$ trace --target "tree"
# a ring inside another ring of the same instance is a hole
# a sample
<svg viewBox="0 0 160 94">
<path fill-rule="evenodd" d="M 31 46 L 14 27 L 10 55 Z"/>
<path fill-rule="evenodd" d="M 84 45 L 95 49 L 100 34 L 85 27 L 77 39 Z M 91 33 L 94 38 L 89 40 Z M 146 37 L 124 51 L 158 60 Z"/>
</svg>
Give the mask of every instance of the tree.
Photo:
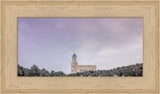
<svg viewBox="0 0 160 94">
<path fill-rule="evenodd" d="M 40 74 L 40 69 L 35 65 L 34 64 L 31 68 L 31 69 L 33 76 L 39 76 Z"/>
<path fill-rule="evenodd" d="M 24 68 L 18 64 L 18 76 L 24 76 Z"/>
<path fill-rule="evenodd" d="M 50 73 L 50 76 L 55 76 L 55 71 L 52 70 Z"/>
<path fill-rule="evenodd" d="M 45 69 L 43 68 L 44 69 L 40 70 L 40 72 L 39 76 L 50 76 L 49 72 Z"/>
</svg>

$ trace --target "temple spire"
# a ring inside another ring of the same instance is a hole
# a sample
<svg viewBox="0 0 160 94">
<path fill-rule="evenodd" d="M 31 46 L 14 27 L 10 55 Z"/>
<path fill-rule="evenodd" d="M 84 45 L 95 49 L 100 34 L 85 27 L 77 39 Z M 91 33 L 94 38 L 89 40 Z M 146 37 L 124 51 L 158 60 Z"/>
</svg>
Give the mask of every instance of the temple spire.
<svg viewBox="0 0 160 94">
<path fill-rule="evenodd" d="M 77 62 L 77 55 L 75 54 L 75 50 L 72 57 L 72 60 L 73 62 Z"/>
</svg>

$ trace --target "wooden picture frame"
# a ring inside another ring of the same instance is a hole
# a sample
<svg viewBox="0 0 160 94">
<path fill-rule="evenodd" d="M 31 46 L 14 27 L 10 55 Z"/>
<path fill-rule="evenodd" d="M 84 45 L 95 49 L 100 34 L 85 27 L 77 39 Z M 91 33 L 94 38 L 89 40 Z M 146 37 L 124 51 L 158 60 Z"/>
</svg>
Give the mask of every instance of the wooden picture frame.
<svg viewBox="0 0 160 94">
<path fill-rule="evenodd" d="M 108 0 L 96 0 L 92 1 L 82 0 L 67 0 L 63 1 L 59 0 L 49 0 L 51 1 L 43 0 L 23 0 L 19 1 L 15 0 L 0 0 L 1 8 L 1 56 L 0 79 L 1 83 L 0 90 L 1 94 L 32 94 L 41 93 L 45 94 L 54 93 L 76 93 L 80 94 L 93 93 L 97 94 L 104 93 L 108 94 L 111 93 L 121 93 L 125 94 L 132 93 L 138 94 L 139 93 L 160 94 L 159 87 L 160 74 L 159 70 L 160 66 L 159 65 L 159 4 L 160 4 L 158 0 L 129 0 L 125 1 L 121 0 L 116 1 Z M 18 77 L 17 74 L 17 17 L 142 17 L 143 19 L 143 77 Z"/>
</svg>

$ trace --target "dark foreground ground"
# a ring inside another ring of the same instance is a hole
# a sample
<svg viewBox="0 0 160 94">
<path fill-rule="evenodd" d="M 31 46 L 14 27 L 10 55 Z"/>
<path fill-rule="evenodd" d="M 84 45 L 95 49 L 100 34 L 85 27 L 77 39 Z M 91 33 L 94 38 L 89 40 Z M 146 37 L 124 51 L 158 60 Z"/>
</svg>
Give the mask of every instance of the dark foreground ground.
<svg viewBox="0 0 160 94">
<path fill-rule="evenodd" d="M 23 66 L 18 65 L 18 76 L 51 76 L 49 77 L 57 76 L 61 76 L 65 77 L 63 76 L 80 77 L 102 77 L 106 76 L 110 77 L 114 76 L 115 77 L 122 76 L 120 77 L 127 76 L 142 76 L 143 72 L 143 67 L 142 63 L 136 63 L 138 64 L 126 66 L 114 68 L 110 70 L 101 70 L 91 71 L 87 71 L 79 73 L 71 74 L 65 74 L 64 72 L 60 71 L 52 71 L 50 72 L 45 69 L 39 69 L 38 66 L 34 65 L 29 69 L 27 68 L 21 67 Z"/>
</svg>

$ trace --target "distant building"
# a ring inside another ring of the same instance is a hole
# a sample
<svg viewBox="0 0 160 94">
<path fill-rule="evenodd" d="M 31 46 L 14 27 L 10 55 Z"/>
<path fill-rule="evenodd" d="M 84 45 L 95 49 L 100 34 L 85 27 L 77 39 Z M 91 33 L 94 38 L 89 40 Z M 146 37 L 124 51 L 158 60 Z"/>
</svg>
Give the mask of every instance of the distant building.
<svg viewBox="0 0 160 94">
<path fill-rule="evenodd" d="M 78 65 L 77 59 L 77 55 L 74 53 L 72 57 L 71 68 L 71 73 L 74 73 L 88 71 L 92 71 L 96 70 L 96 65 Z"/>
</svg>

